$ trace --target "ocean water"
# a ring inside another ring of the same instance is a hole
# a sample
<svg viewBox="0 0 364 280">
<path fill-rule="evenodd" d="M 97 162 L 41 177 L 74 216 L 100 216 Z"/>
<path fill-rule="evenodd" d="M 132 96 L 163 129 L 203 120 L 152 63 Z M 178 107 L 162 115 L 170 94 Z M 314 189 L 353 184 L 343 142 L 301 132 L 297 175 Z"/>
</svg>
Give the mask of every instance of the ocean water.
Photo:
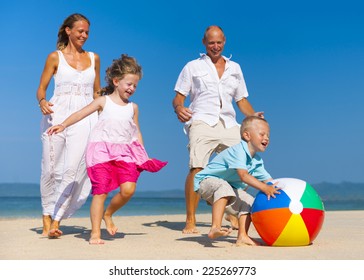
<svg viewBox="0 0 364 280">
<path fill-rule="evenodd" d="M 184 198 L 161 198 L 155 197 L 151 198 L 139 197 L 133 197 L 125 206 L 116 213 L 117 216 L 141 216 L 160 215 L 183 214 L 185 213 L 185 202 Z M 39 217 L 42 215 L 41 202 L 40 197 L 0 197 L 0 218 L 30 218 Z M 84 205 L 75 213 L 74 217 L 89 217 L 89 212 L 91 201 L 91 196 Z M 198 213 L 210 213 L 212 208 L 202 201 L 201 202 L 198 209 Z M 107 198 L 105 205 L 109 202 L 111 198 Z"/>
<path fill-rule="evenodd" d="M 185 202 L 184 198 L 162 198 L 154 197 L 150 198 L 142 197 L 134 197 L 121 209 L 115 215 L 128 216 L 139 216 L 162 215 L 185 214 Z M 0 197 L 0 218 L 33 218 L 42 216 L 41 202 L 39 197 Z M 364 201 L 360 200 L 353 200 L 351 201 L 324 201 L 325 211 L 356 210 L 364 210 Z M 85 204 L 77 211 L 74 217 L 89 217 L 89 213 L 91 198 L 89 198 Z M 201 200 L 197 213 L 211 213 L 211 207 Z M 108 203 L 110 199 L 105 202 Z"/>
<path fill-rule="evenodd" d="M 164 191 L 158 192 L 136 192 L 135 196 L 121 209 L 115 214 L 119 216 L 137 216 L 185 214 L 185 201 L 182 190 L 168 192 Z M 40 217 L 42 214 L 41 203 L 39 191 L 39 185 L 33 184 L 0 184 L 0 218 L 29 218 Z M 358 195 L 357 187 L 354 191 L 340 196 L 334 195 L 328 196 L 324 193 L 321 197 L 326 211 L 357 210 L 364 210 L 364 195 Z M 91 195 L 86 203 L 75 213 L 74 217 L 89 217 L 89 212 L 91 200 Z M 201 200 L 198 208 L 197 213 L 211 213 L 211 207 L 207 205 L 205 201 Z M 113 195 L 105 201 L 108 203 Z"/>
</svg>

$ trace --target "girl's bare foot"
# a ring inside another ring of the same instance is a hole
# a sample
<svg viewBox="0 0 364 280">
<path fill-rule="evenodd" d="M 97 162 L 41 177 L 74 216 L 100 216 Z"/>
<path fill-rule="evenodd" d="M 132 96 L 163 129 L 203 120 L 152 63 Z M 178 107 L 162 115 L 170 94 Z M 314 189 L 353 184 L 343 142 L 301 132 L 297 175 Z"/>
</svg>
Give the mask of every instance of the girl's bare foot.
<svg viewBox="0 0 364 280">
<path fill-rule="evenodd" d="M 107 230 L 109 234 L 113 236 L 114 235 L 115 235 L 118 229 L 113 222 L 112 217 L 110 216 L 108 216 L 104 213 L 103 219 L 105 223 L 106 227 Z"/>
<path fill-rule="evenodd" d="M 43 215 L 43 227 L 42 236 L 43 236 L 47 237 L 51 227 L 52 220 L 50 215 Z"/>
<path fill-rule="evenodd" d="M 211 228 L 210 232 L 208 233 L 208 237 L 211 239 L 215 239 L 222 236 L 228 236 L 232 231 L 232 229 L 230 228 Z"/>
<path fill-rule="evenodd" d="M 89 240 L 89 244 L 92 245 L 101 245 L 105 243 L 104 240 L 101 239 L 101 234 L 99 233 L 91 233 L 90 239 Z"/>
</svg>

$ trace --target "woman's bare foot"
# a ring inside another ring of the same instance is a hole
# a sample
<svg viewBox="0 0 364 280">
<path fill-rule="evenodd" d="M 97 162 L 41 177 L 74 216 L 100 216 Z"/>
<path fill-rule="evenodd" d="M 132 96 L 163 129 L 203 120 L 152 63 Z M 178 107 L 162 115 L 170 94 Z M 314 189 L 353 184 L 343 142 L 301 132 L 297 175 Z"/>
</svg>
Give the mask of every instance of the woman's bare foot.
<svg viewBox="0 0 364 280">
<path fill-rule="evenodd" d="M 228 236 L 232 231 L 232 229 L 230 228 L 211 228 L 210 232 L 208 233 L 208 237 L 211 239 L 215 239 L 222 236 Z"/>
<path fill-rule="evenodd" d="M 225 220 L 230 222 L 231 224 L 232 229 L 236 230 L 239 229 L 239 225 L 238 218 L 235 216 L 230 214 L 226 214 L 225 216 Z"/>
<path fill-rule="evenodd" d="M 51 224 L 50 230 L 49 230 L 48 234 L 48 238 L 52 238 L 51 239 L 55 238 L 59 238 L 63 233 L 59 228 L 60 223 L 59 221 L 53 220 Z"/>
<path fill-rule="evenodd" d="M 103 219 L 105 223 L 106 227 L 107 230 L 109 234 L 113 236 L 114 235 L 115 235 L 118 229 L 113 222 L 112 217 L 110 216 L 108 216 L 104 213 Z"/>
<path fill-rule="evenodd" d="M 51 229 L 48 233 L 48 238 L 52 239 L 55 238 L 59 238 L 63 233 L 62 231 L 57 228 L 53 229 Z"/>
<path fill-rule="evenodd" d="M 248 236 L 244 236 L 246 237 L 241 237 L 237 239 L 236 244 L 238 246 L 248 245 L 251 246 L 258 246 L 262 245 L 258 242 L 254 240 Z"/>
<path fill-rule="evenodd" d="M 47 237 L 51 227 L 52 219 L 50 215 L 43 215 L 43 220 L 42 218 L 43 223 L 43 227 L 42 236 L 43 236 Z"/>
</svg>

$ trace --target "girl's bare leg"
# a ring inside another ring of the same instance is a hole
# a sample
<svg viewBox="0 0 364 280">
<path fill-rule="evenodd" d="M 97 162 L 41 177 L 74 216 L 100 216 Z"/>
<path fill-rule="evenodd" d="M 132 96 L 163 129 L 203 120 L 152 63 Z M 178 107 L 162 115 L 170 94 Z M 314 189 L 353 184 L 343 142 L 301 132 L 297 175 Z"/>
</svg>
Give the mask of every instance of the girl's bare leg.
<svg viewBox="0 0 364 280">
<path fill-rule="evenodd" d="M 113 214 L 118 210 L 124 206 L 131 198 L 135 192 L 136 187 L 136 183 L 132 182 L 127 182 L 120 185 L 120 192 L 114 195 L 106 209 L 103 216 L 103 220 L 105 221 L 107 231 L 108 231 L 110 235 L 115 235 L 118 229 L 113 222 L 112 217 Z"/>
<path fill-rule="evenodd" d="M 92 227 L 89 242 L 89 244 L 104 244 L 104 242 L 101 238 L 101 223 L 103 215 L 104 208 L 104 204 L 107 197 L 107 194 L 102 194 L 100 195 L 94 195 L 91 203 L 90 212 L 91 223 Z"/>
</svg>

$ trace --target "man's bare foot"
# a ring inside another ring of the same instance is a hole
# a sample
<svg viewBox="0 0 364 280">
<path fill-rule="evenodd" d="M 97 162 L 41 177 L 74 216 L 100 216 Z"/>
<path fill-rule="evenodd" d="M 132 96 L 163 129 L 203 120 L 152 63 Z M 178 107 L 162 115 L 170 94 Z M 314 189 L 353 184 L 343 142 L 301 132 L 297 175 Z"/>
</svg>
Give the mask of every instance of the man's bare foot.
<svg viewBox="0 0 364 280">
<path fill-rule="evenodd" d="M 199 232 L 195 226 L 195 223 L 187 222 L 186 223 L 185 227 L 182 231 L 183 234 L 198 234 Z"/>
<path fill-rule="evenodd" d="M 232 229 L 230 228 L 211 228 L 210 232 L 208 233 L 208 237 L 211 239 L 215 239 L 222 236 L 228 236 L 232 231 Z"/>
<path fill-rule="evenodd" d="M 112 217 L 110 216 L 108 216 L 104 214 L 103 219 L 105 223 L 106 227 L 107 230 L 109 234 L 113 236 L 114 235 L 115 235 L 118 229 L 113 222 Z"/>
<path fill-rule="evenodd" d="M 236 245 L 239 246 L 247 245 L 252 246 L 258 246 L 262 245 L 258 242 L 254 240 L 248 236 L 243 237 L 239 238 L 238 238 L 236 242 Z"/>
<path fill-rule="evenodd" d="M 225 220 L 230 222 L 231 224 L 232 229 L 236 230 L 239 229 L 239 225 L 238 218 L 235 216 L 230 214 L 226 214 L 225 216 Z"/>
<path fill-rule="evenodd" d="M 48 233 L 48 238 L 52 239 L 57 238 L 59 238 L 63 233 L 62 231 L 57 228 L 53 228 L 55 229 L 51 229 Z"/>
<path fill-rule="evenodd" d="M 103 239 L 102 241 L 100 234 L 94 234 L 92 232 L 89 240 L 89 244 L 92 245 L 101 245 L 105 243 Z"/>
<path fill-rule="evenodd" d="M 42 236 L 43 236 L 47 237 L 51 227 L 52 219 L 50 215 L 43 215 L 43 220 L 42 218 L 43 223 L 43 227 Z"/>
</svg>

